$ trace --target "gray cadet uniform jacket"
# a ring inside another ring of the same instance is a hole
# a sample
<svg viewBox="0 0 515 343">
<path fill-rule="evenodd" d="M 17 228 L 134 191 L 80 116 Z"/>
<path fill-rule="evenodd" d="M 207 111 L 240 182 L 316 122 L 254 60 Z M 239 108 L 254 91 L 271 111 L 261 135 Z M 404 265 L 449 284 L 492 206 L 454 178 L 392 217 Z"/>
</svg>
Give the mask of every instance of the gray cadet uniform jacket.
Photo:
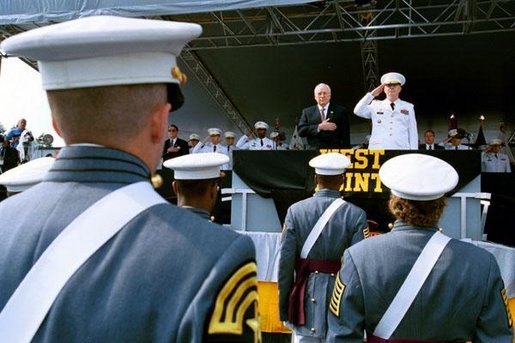
<svg viewBox="0 0 515 343">
<path fill-rule="evenodd" d="M 313 197 L 303 200 L 292 205 L 288 210 L 284 224 L 279 265 L 278 285 L 279 289 L 279 311 L 281 321 L 288 321 L 288 312 L 289 294 L 294 281 L 295 264 L 300 255 L 303 246 L 309 234 L 319 218 L 335 199 L 340 197 L 340 192 L 333 190 L 323 189 L 316 192 Z M 368 235 L 368 226 L 366 214 L 362 209 L 350 203 L 344 203 L 333 215 L 322 232 L 308 255 L 308 259 L 329 260 L 340 260 L 345 249 L 361 240 Z M 327 330 L 328 303 L 330 299 L 335 279 L 335 275 L 323 273 L 311 273 L 309 277 L 306 290 L 305 305 L 306 322 L 304 326 L 295 326 L 295 332 L 300 335 L 325 338 Z"/>
<path fill-rule="evenodd" d="M 34 342 L 195 342 L 234 338 L 238 341 L 253 341 L 257 323 L 257 301 L 249 301 L 246 306 L 243 299 L 251 300 L 256 297 L 255 249 L 250 239 L 214 224 L 188 211 L 169 204 L 159 204 L 138 215 L 85 262 L 70 279 L 61 291 L 35 336 Z M 149 180 L 149 171 L 141 160 L 127 153 L 111 149 L 87 146 L 72 146 L 63 148 L 45 181 L 0 203 L 0 238 L 0 309 L 4 306 L 27 272 L 58 234 L 76 217 L 97 200 L 116 189 L 136 182 Z M 233 311 L 226 316 L 226 304 L 235 304 Z"/>
<path fill-rule="evenodd" d="M 442 341 L 498 342 L 511 343 L 511 330 L 509 324 L 506 305 L 503 301 L 504 286 L 497 263 L 493 255 L 481 248 L 453 239 L 448 243 L 427 279 L 391 338 L 401 340 Z M 359 244 L 348 249 L 344 254 L 343 262 L 330 304 L 329 329 L 328 342 L 362 342 L 364 329 L 370 335 L 375 329 L 379 321 L 397 293 L 423 248 L 437 230 L 430 228 L 417 228 L 397 221 L 390 233 L 368 239 Z"/>
</svg>

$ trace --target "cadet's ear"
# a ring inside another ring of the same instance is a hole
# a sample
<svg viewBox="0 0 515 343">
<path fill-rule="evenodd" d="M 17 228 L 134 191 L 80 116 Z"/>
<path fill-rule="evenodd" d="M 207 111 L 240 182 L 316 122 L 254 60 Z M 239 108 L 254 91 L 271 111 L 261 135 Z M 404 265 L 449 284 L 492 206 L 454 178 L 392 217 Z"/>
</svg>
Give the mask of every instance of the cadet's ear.
<svg viewBox="0 0 515 343">
<path fill-rule="evenodd" d="M 53 115 L 52 116 L 52 125 L 55 131 L 59 136 L 63 138 L 61 129 L 58 123 Z"/>
<path fill-rule="evenodd" d="M 171 106 L 169 103 L 164 103 L 166 104 L 157 105 L 151 111 L 148 116 L 148 123 L 150 131 L 150 138 L 153 143 L 157 143 L 161 144 L 165 139 L 166 134 L 168 126 L 168 116 Z"/>
</svg>

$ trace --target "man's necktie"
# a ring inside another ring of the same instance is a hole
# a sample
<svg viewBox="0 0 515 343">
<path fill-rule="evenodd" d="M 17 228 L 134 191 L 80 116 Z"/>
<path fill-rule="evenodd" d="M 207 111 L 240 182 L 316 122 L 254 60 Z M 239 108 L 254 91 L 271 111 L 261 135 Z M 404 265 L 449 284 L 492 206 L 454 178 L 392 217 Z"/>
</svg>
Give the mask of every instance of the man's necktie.
<svg viewBox="0 0 515 343">
<path fill-rule="evenodd" d="M 427 148 L 427 150 L 433 150 L 433 146 L 432 145 L 428 145 Z"/>
<path fill-rule="evenodd" d="M 495 158 L 498 158 L 498 156 L 496 152 L 495 154 Z"/>
<path fill-rule="evenodd" d="M 263 139 L 261 139 L 260 142 L 261 146 L 263 146 Z"/>
<path fill-rule="evenodd" d="M 214 145 L 213 148 L 213 152 L 216 152 L 216 145 Z"/>
<path fill-rule="evenodd" d="M 324 107 L 322 107 L 320 111 L 321 118 L 321 122 L 323 122 L 326 118 L 325 119 Z"/>
<path fill-rule="evenodd" d="M 391 103 L 390 104 L 392 111 L 395 110 L 395 105 L 393 102 Z"/>
</svg>

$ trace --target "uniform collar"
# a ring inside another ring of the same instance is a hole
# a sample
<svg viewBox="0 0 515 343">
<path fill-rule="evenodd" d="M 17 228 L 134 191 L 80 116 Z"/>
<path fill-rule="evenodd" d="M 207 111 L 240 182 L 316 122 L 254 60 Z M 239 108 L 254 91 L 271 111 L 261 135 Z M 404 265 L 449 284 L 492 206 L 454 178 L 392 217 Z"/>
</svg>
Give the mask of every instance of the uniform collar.
<svg viewBox="0 0 515 343">
<path fill-rule="evenodd" d="M 182 206 L 182 208 L 184 208 L 201 217 L 207 220 L 210 220 L 210 213 L 206 210 L 192 207 L 188 206 Z"/>
<path fill-rule="evenodd" d="M 393 225 L 392 229 L 390 230 L 393 232 L 399 232 L 411 230 L 423 231 L 426 232 L 433 233 L 440 230 L 436 227 L 419 227 L 407 224 L 400 220 L 396 220 Z"/>
<path fill-rule="evenodd" d="M 340 198 L 341 196 L 340 192 L 335 190 L 329 189 L 321 189 L 317 191 L 313 196 L 318 197 L 326 197 L 335 198 Z"/>
<path fill-rule="evenodd" d="M 150 171 L 140 158 L 123 151 L 109 148 L 92 146 L 76 145 L 73 146 L 67 146 L 61 149 L 52 167 L 45 178 L 45 181 L 64 182 L 99 182 L 128 184 L 150 179 Z"/>
</svg>

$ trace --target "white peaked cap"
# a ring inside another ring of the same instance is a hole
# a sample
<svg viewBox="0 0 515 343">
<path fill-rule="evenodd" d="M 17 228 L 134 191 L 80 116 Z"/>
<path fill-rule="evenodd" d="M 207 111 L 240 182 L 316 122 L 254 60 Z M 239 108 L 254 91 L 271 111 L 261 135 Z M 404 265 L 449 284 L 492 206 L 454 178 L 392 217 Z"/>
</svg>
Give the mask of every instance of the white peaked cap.
<svg viewBox="0 0 515 343">
<path fill-rule="evenodd" d="M 228 131 L 224 133 L 225 138 L 235 138 L 236 136 L 236 134 L 234 132 Z"/>
<path fill-rule="evenodd" d="M 257 121 L 259 122 L 256 122 L 254 126 L 256 130 L 257 129 L 263 129 L 268 130 L 269 126 L 266 122 L 262 121 Z"/>
<path fill-rule="evenodd" d="M 314 158 L 309 161 L 309 165 L 315 169 L 315 173 L 319 175 L 336 175 L 343 174 L 346 168 L 350 166 L 351 162 L 349 158 L 342 154 L 338 153 L 327 153 L 318 156 Z"/>
<path fill-rule="evenodd" d="M 167 160 L 162 164 L 166 167 L 174 170 L 174 178 L 177 180 L 195 180 L 216 178 L 220 177 L 220 167 L 230 161 L 229 157 L 225 154 L 213 153 L 203 153 L 199 154 L 189 154 Z"/>
<path fill-rule="evenodd" d="M 51 157 L 43 157 L 32 160 L 17 167 L 9 170 L 2 174 L 0 174 L 0 184 L 5 186 L 9 192 L 22 192 L 42 181 L 44 177 L 55 161 L 55 158 Z"/>
<path fill-rule="evenodd" d="M 209 128 L 208 131 L 208 135 L 211 136 L 216 135 L 220 135 L 222 134 L 222 130 L 218 128 Z"/>
<path fill-rule="evenodd" d="M 190 142 L 192 140 L 200 140 L 200 136 L 198 134 L 192 133 L 194 134 L 190 134 L 189 138 Z"/>
<path fill-rule="evenodd" d="M 458 183 L 459 177 L 457 172 L 451 165 L 444 161 L 433 156 L 421 154 L 404 154 L 390 159 L 383 164 L 379 171 L 380 181 L 391 190 L 392 194 L 404 199 L 422 201 L 428 201 L 437 199 L 443 196 L 448 192 L 454 189 Z"/>
<path fill-rule="evenodd" d="M 104 86 L 163 83 L 168 84 L 180 84 L 185 82 L 185 77 L 177 67 L 176 58 L 187 43 L 201 34 L 202 30 L 198 24 L 107 16 L 92 16 L 34 29 L 11 37 L 2 42 L 1 47 L 2 51 L 8 54 L 38 60 L 44 90 L 58 90 Z M 177 110 L 182 104 L 182 92 L 179 99 L 168 99 Z"/>
<path fill-rule="evenodd" d="M 384 74 L 381 78 L 381 83 L 384 84 L 392 84 L 399 83 L 400 85 L 404 85 L 406 81 L 405 77 L 402 74 L 394 72 Z"/>
</svg>

